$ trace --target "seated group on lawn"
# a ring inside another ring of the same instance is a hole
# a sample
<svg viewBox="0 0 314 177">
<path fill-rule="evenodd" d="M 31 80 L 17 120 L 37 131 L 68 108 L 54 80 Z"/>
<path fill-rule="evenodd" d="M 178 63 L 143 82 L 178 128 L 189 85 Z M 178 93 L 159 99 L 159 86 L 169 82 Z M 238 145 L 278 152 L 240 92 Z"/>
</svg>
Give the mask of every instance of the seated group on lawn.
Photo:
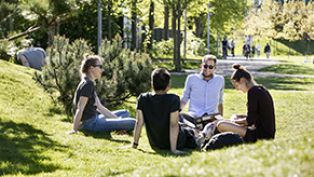
<svg viewBox="0 0 314 177">
<path fill-rule="evenodd" d="M 98 56 L 86 56 L 82 62 L 81 67 L 82 79 L 76 90 L 74 101 L 76 111 L 74 117 L 73 129 L 69 133 L 76 133 L 79 129 L 93 131 L 104 131 L 123 130 L 130 131 L 135 128 L 132 147 L 137 148 L 141 134 L 142 126 L 145 124 L 147 134 L 150 145 L 154 149 L 159 149 L 170 150 L 175 154 L 181 154 L 185 148 L 194 149 L 202 149 L 207 146 L 214 137 L 227 135 L 232 138 L 247 142 L 254 142 L 260 139 L 273 139 L 275 136 L 275 118 L 273 100 L 268 90 L 262 86 L 257 84 L 250 73 L 243 66 L 237 65 L 233 65 L 234 71 L 231 77 L 231 81 L 236 90 L 242 91 L 247 94 L 247 115 L 235 115 L 229 120 L 222 119 L 223 107 L 224 77 L 215 74 L 217 60 L 215 56 L 211 55 L 206 55 L 202 60 L 201 69 L 201 73 L 189 75 L 186 80 L 183 95 L 181 99 L 176 95 L 167 93 L 170 88 L 171 76 L 167 70 L 162 68 L 155 69 L 151 75 L 151 84 L 154 92 L 142 93 L 138 98 L 136 110 L 136 120 L 129 117 L 128 111 L 124 110 L 116 111 L 112 112 L 102 105 L 95 90 L 95 80 L 100 78 L 103 72 L 101 60 Z M 189 101 L 189 108 L 187 113 L 179 113 Z"/>
</svg>

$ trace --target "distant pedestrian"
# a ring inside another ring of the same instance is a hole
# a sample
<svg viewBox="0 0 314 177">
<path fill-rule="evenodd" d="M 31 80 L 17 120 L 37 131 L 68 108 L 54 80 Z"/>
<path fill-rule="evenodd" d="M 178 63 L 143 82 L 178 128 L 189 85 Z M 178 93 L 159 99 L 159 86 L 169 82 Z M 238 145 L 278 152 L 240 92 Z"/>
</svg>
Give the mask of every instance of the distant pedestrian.
<svg viewBox="0 0 314 177">
<path fill-rule="evenodd" d="M 224 38 L 222 42 L 222 47 L 223 55 L 223 59 L 226 59 L 228 54 L 227 51 L 228 53 L 228 41 L 226 36 L 224 36 Z"/>
<path fill-rule="evenodd" d="M 271 51 L 271 49 L 269 44 L 268 42 L 264 48 L 264 53 L 266 54 L 266 58 L 269 59 Z"/>
<path fill-rule="evenodd" d="M 236 56 L 235 55 L 234 51 L 235 47 L 235 44 L 233 38 L 230 42 L 230 48 L 232 57 Z"/>
<path fill-rule="evenodd" d="M 254 44 L 253 44 L 251 48 L 251 58 L 254 58 L 255 56 L 256 48 Z"/>
<path fill-rule="evenodd" d="M 255 46 L 257 57 L 258 59 L 260 56 L 261 46 L 262 45 L 258 44 Z"/>
<path fill-rule="evenodd" d="M 250 45 L 247 43 L 243 45 L 243 54 L 246 58 L 248 61 L 249 59 L 250 52 L 251 48 L 250 50 Z"/>
</svg>

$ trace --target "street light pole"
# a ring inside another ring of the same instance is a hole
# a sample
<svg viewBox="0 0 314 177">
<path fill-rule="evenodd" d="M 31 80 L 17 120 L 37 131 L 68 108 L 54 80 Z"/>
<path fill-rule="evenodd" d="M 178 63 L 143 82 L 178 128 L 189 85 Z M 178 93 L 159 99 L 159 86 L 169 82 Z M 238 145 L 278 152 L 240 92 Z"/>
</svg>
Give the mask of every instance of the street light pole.
<svg viewBox="0 0 314 177">
<path fill-rule="evenodd" d="M 102 11 L 101 0 L 98 0 L 98 33 L 97 40 L 98 54 L 100 54 L 101 50 L 102 33 Z"/>
<path fill-rule="evenodd" d="M 210 15 L 211 17 L 210 8 L 210 3 L 208 3 L 208 15 L 207 30 L 207 40 L 208 54 L 210 54 Z"/>
</svg>

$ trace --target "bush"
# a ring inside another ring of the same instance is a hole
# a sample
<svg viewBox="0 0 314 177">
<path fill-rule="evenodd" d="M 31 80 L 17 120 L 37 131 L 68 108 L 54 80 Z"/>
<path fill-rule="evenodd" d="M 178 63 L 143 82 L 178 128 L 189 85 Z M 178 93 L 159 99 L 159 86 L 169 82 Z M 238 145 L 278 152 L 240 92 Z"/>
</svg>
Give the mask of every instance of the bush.
<svg viewBox="0 0 314 177">
<path fill-rule="evenodd" d="M 156 43 L 156 45 L 154 45 L 154 54 L 155 56 L 168 55 L 173 55 L 173 39 L 168 39 L 170 40 L 164 41 L 165 40 Z"/>
<path fill-rule="evenodd" d="M 133 96 L 137 96 L 141 93 L 150 89 L 150 74 L 152 70 L 152 64 L 148 54 L 144 54 L 136 53 L 132 52 L 128 49 L 123 48 L 122 44 L 122 40 L 117 36 L 116 39 L 111 42 L 107 40 L 103 41 L 100 55 L 103 59 L 104 75 L 100 81 L 101 87 L 98 87 L 98 93 L 101 93 L 100 97 L 102 100 L 106 100 L 106 102 L 110 103 L 109 107 L 119 105 L 125 100 Z"/>
<path fill-rule="evenodd" d="M 140 93 L 148 90 L 150 73 L 152 69 L 148 55 L 144 54 L 136 54 L 122 48 L 122 41 L 119 39 L 110 43 L 108 40 L 103 42 L 102 52 L 100 55 L 104 59 L 103 64 L 105 76 L 97 83 L 98 95 L 103 101 L 105 100 L 109 105 L 109 107 L 116 106 L 123 103 L 123 101 L 132 96 L 136 96 Z M 57 101 L 61 103 L 68 117 L 72 116 L 73 99 L 76 88 L 80 80 L 79 68 L 84 54 L 88 53 L 92 54 L 90 46 L 83 40 L 76 40 L 69 44 L 69 40 L 63 37 L 55 37 L 52 47 L 47 49 L 47 65 L 43 68 L 41 72 L 36 72 L 34 78 L 51 96 L 56 104 Z"/>
<path fill-rule="evenodd" d="M 202 56 L 207 53 L 207 51 L 206 44 L 203 39 L 196 37 L 192 32 L 188 32 L 187 35 L 187 54 L 190 55 L 195 56 L 193 55 Z M 181 48 L 183 50 L 183 42 L 180 44 L 182 45 Z M 183 51 L 181 52 L 183 53 Z"/>
<path fill-rule="evenodd" d="M 0 42 L 0 59 L 3 59 L 7 61 L 14 59 L 17 48 L 15 45 L 15 43 L 13 42 L 5 41 L 5 40 Z"/>
</svg>

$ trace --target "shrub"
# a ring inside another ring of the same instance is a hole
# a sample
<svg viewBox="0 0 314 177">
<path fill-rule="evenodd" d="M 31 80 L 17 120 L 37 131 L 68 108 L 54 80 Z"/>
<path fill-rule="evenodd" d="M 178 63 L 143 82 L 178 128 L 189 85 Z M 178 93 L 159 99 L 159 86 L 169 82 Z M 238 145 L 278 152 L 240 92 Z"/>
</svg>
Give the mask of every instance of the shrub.
<svg viewBox="0 0 314 177">
<path fill-rule="evenodd" d="M 99 55 L 104 58 L 103 65 L 105 72 L 104 76 L 97 85 L 97 92 L 102 101 L 106 101 L 110 107 L 120 105 L 125 100 L 132 96 L 136 96 L 140 93 L 149 89 L 149 77 L 152 69 L 148 55 L 132 53 L 127 49 L 122 48 L 122 41 L 119 39 L 113 42 L 105 41 L 103 42 L 102 53 Z M 73 108 L 73 97 L 77 86 L 80 81 L 79 69 L 83 55 L 87 53 L 92 54 L 90 47 L 85 40 L 76 40 L 70 44 L 68 39 L 58 36 L 60 37 L 55 37 L 52 47 L 47 49 L 47 65 L 43 68 L 41 72 L 36 72 L 34 78 L 51 96 L 56 104 L 57 101 L 61 103 L 68 117 L 73 115 L 72 106 Z"/>
<path fill-rule="evenodd" d="M 166 55 L 173 55 L 173 39 L 168 39 L 170 40 L 164 41 L 165 40 L 156 43 L 156 45 L 154 45 L 154 54 L 155 56 Z"/>
<path fill-rule="evenodd" d="M 150 74 L 152 70 L 152 64 L 148 54 L 143 53 L 141 54 L 132 52 L 128 49 L 123 48 L 122 44 L 122 40 L 117 36 L 116 39 L 111 42 L 106 40 L 102 42 L 102 47 L 100 55 L 103 59 L 104 75 L 100 81 L 102 86 L 98 88 L 98 93 L 101 93 L 100 98 L 110 103 L 109 107 L 121 104 L 125 100 L 133 96 L 138 96 L 142 92 L 149 90 L 150 86 Z"/>
</svg>

